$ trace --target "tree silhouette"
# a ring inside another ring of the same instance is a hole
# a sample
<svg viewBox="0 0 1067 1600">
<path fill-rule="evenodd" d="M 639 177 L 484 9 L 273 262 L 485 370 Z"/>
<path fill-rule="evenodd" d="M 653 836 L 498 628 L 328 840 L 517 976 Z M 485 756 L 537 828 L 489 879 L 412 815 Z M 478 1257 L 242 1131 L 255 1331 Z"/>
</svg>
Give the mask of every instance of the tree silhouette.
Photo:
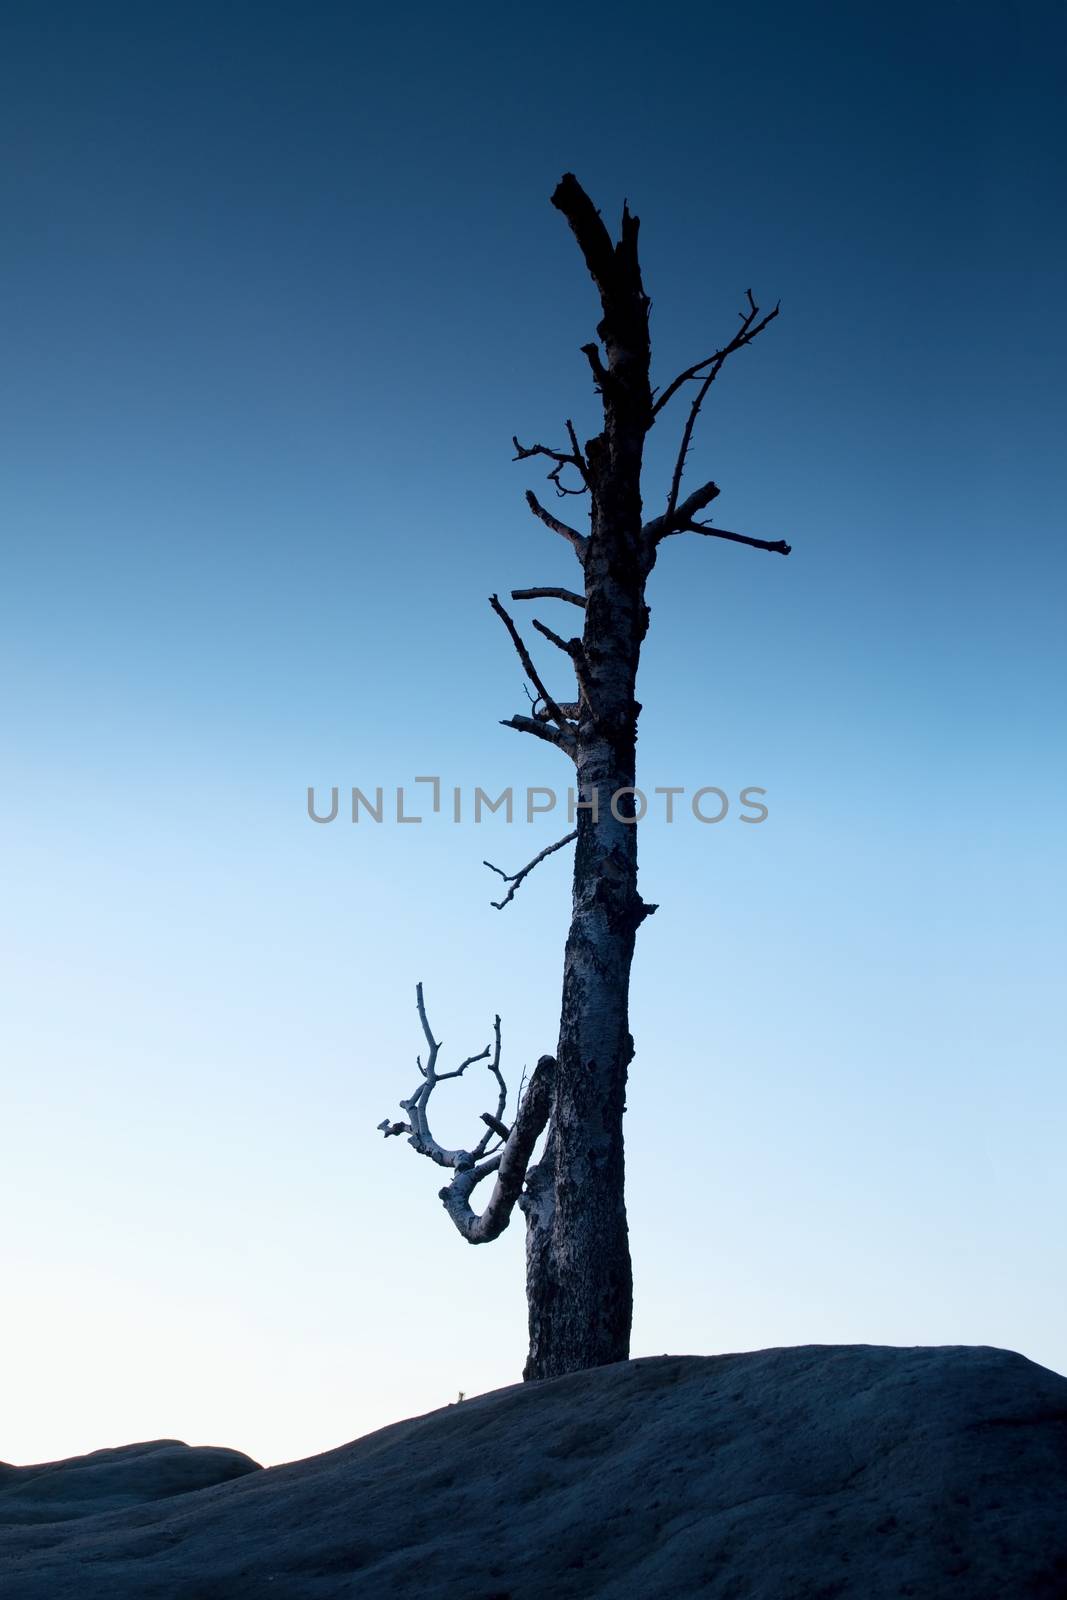
<svg viewBox="0 0 1067 1600">
<path fill-rule="evenodd" d="M 515 443 L 516 460 L 545 459 L 558 498 L 586 498 L 589 528 L 584 533 L 550 512 L 530 490 L 525 496 L 532 514 L 573 548 L 580 576 L 576 590 L 548 587 L 512 590 L 513 601 L 555 599 L 584 612 L 581 636 L 565 637 L 537 619 L 532 626 L 566 658 L 575 686 L 566 700 L 553 698 L 512 618 L 495 594 L 489 602 L 507 629 L 531 686 L 529 710 L 503 724 L 554 745 L 576 769 L 576 827 L 515 874 L 500 873 L 509 886 L 498 907 L 506 906 L 531 870 L 554 851 L 574 842 L 572 917 L 565 948 L 561 1016 L 556 1054 L 541 1056 L 509 1126 L 498 1017 L 493 1046 L 448 1072 L 438 1072 L 438 1052 L 419 984 L 416 1003 L 428 1050 L 418 1087 L 402 1105 L 409 1120 L 380 1124 L 386 1136 L 405 1134 L 413 1147 L 454 1174 L 439 1194 L 458 1231 L 471 1243 L 487 1242 L 503 1232 L 517 1203 L 526 1218 L 529 1350 L 524 1377 L 535 1380 L 627 1358 L 632 1314 L 632 1281 L 624 1192 L 623 1118 L 627 1075 L 634 1052 L 628 1017 L 629 982 L 637 929 L 655 909 L 638 893 L 635 751 L 639 711 L 635 690 L 641 647 L 650 620 L 644 590 L 664 540 L 687 532 L 788 556 L 790 545 L 717 528 L 702 517 L 720 491 L 712 480 L 683 494 L 684 471 L 702 406 L 729 358 L 753 342 L 779 312 L 762 313 L 749 290 L 735 336 L 654 393 L 650 381 L 649 299 L 643 286 L 638 251 L 639 219 L 624 205 L 617 242 L 573 174 L 566 174 L 551 198 L 570 226 L 601 301 L 598 341 L 581 347 L 602 403 L 603 429 L 582 446 L 569 419 L 564 448 Z M 470 1150 L 444 1150 L 431 1135 L 427 1110 L 436 1085 L 485 1060 L 498 1085 L 497 1111 L 483 1116 L 486 1131 Z M 662 512 L 648 520 L 642 513 L 642 467 L 645 439 L 673 399 L 689 396 L 689 403 Z M 495 1175 L 492 1194 L 480 1215 L 470 1205 L 476 1186 Z M 533 1165 L 535 1145 L 547 1126 L 544 1148 Z"/>
</svg>

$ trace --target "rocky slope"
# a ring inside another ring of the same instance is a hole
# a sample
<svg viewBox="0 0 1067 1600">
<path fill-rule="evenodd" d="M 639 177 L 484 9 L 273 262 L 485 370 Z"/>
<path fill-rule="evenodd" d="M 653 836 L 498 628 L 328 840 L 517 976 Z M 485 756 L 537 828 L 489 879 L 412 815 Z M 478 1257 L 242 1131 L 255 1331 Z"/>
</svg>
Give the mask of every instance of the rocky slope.
<svg viewBox="0 0 1067 1600">
<path fill-rule="evenodd" d="M 261 1468 L 249 1457 L 235 1450 L 210 1447 L 192 1448 L 177 1440 L 162 1440 L 97 1451 L 74 1459 L 25 1467 L 0 1463 L 0 1526 L 64 1521 L 121 1509 L 223 1483 Z"/>
<path fill-rule="evenodd" d="M 334 1596 L 410 1600 L 571 1600 L 898 1600 L 1064 1600 L 1067 1595 L 1067 1380 L 1008 1352 L 980 1347 L 898 1348 L 813 1346 L 724 1356 L 647 1358 L 539 1385 L 520 1385 L 400 1423 L 318 1458 L 266 1470 L 225 1451 L 228 1481 L 179 1493 L 159 1476 L 158 1445 L 141 1462 L 164 1498 L 116 1509 L 101 1483 L 100 1513 L 70 1520 L 72 1504 L 90 1510 L 92 1494 L 55 1496 L 69 1520 L 44 1524 L 49 1475 L 26 1480 L 20 1492 L 25 1524 L 0 1528 L 0 1591 L 7 1600 L 321 1600 Z M 97 1457 L 69 1468 L 72 1482 Z"/>
</svg>

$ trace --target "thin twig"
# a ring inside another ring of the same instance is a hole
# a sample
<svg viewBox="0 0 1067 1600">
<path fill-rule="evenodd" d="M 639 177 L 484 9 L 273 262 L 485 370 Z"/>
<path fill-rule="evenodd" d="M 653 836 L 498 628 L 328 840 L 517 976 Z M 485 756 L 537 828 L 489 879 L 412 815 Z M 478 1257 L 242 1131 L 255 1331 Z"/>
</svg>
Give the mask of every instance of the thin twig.
<svg viewBox="0 0 1067 1600">
<path fill-rule="evenodd" d="M 714 363 L 722 364 L 727 357 L 749 344 L 779 315 L 780 303 L 757 325 L 742 329 L 729 344 L 688 368 L 677 376 L 654 402 L 652 410 L 653 418 L 662 410 L 674 395 L 685 383 L 698 377 L 704 368 Z M 740 313 L 744 324 L 746 314 Z"/>
<path fill-rule="evenodd" d="M 491 902 L 495 909 L 504 909 L 511 901 L 515 893 L 527 876 L 544 860 L 549 856 L 577 839 L 577 829 L 544 849 L 517 873 L 509 874 L 486 860 L 482 863 L 503 878 L 510 886 L 504 899 L 500 902 Z"/>
<path fill-rule="evenodd" d="M 688 377 L 695 377 L 702 367 L 710 364 L 708 372 L 702 378 L 698 392 L 691 405 L 684 429 L 672 477 L 665 518 L 669 526 L 675 519 L 683 474 L 696 423 L 706 396 L 730 354 L 743 347 L 778 314 L 778 307 L 756 326 L 759 310 L 750 289 L 746 293 L 750 310 L 742 314 L 742 328 L 732 341 L 714 356 L 688 370 Z M 667 390 L 667 399 L 674 389 Z M 653 417 L 658 408 L 654 406 Z"/>
</svg>

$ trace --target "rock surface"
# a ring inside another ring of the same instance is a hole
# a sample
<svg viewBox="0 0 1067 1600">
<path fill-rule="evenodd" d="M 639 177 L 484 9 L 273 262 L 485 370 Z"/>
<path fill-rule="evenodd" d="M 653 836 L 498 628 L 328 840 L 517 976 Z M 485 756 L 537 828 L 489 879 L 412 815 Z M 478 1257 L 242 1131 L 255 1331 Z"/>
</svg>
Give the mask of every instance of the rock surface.
<svg viewBox="0 0 1067 1600">
<path fill-rule="evenodd" d="M 98 1451 L 68 1460 L 23 1467 L 0 1463 L 0 1525 L 50 1523 L 92 1516 L 210 1487 L 261 1469 L 251 1458 L 235 1450 L 212 1447 L 191 1447 L 177 1440 L 161 1440 Z"/>
<path fill-rule="evenodd" d="M 812 1346 L 724 1356 L 646 1358 L 538 1385 L 519 1385 L 399 1423 L 324 1456 L 244 1475 L 229 1483 L 75 1521 L 0 1529 L 0 1593 L 12 1600 L 355 1600 L 557 1600 L 898 1600 L 1064 1600 L 1067 1595 L 1067 1380 L 1012 1353 L 981 1347 L 894 1348 Z"/>
</svg>

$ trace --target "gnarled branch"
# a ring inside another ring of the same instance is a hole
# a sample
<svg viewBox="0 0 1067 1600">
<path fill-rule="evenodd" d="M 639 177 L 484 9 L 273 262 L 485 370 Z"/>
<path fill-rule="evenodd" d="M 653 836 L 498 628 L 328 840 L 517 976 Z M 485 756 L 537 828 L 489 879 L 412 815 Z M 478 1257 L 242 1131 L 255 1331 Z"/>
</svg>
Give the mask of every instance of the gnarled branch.
<svg viewBox="0 0 1067 1600">
<path fill-rule="evenodd" d="M 434 1038 L 425 1008 L 421 981 L 416 987 L 417 1010 L 428 1049 L 425 1067 L 420 1056 L 415 1059 L 423 1081 L 410 1098 L 400 1101 L 401 1107 L 409 1113 L 410 1123 L 391 1122 L 387 1119 L 378 1125 L 386 1138 L 406 1133 L 410 1136 L 408 1142 L 419 1152 L 440 1165 L 451 1168 L 462 1167 L 477 1160 L 488 1148 L 488 1137 L 475 1151 L 451 1150 L 439 1145 L 430 1132 L 427 1116 L 428 1101 L 438 1082 L 460 1077 L 472 1064 L 490 1057 L 490 1046 L 462 1062 L 458 1068 L 446 1073 L 437 1073 L 437 1063 L 441 1042 Z M 501 1044 L 500 1021 L 499 1016 L 494 1021 L 495 1037 L 495 1054 L 489 1067 L 498 1081 L 504 1098 L 498 1103 L 498 1117 L 502 1115 L 506 1099 L 506 1090 L 499 1069 Z"/>
<path fill-rule="evenodd" d="M 384 1121 L 378 1126 L 386 1138 L 407 1132 L 409 1144 L 419 1153 L 454 1172 L 452 1180 L 438 1195 L 458 1230 L 471 1243 L 489 1242 L 505 1230 L 522 1188 L 533 1148 L 550 1115 L 554 1088 L 555 1059 L 542 1056 L 521 1099 L 510 1131 L 503 1120 L 507 1102 L 507 1087 L 500 1068 L 501 1028 L 499 1015 L 494 1020 L 494 1045 L 467 1059 L 457 1069 L 439 1074 L 436 1068 L 441 1043 L 434 1038 L 426 1013 L 421 982 L 416 987 L 417 1010 L 428 1048 L 426 1064 L 416 1058 L 422 1081 L 410 1098 L 399 1102 L 411 1119 L 409 1123 Z M 437 1083 L 461 1076 L 472 1064 L 486 1059 L 499 1087 L 496 1112 L 482 1115 L 487 1130 L 471 1149 L 445 1149 L 434 1138 L 429 1128 L 428 1103 Z M 498 1178 L 484 1212 L 479 1217 L 470 1206 L 470 1197 L 477 1185 L 495 1171 Z M 495 1134 L 501 1141 L 493 1150 L 488 1147 Z"/>
<path fill-rule="evenodd" d="M 578 444 L 573 425 L 568 419 L 566 425 L 572 446 L 571 452 L 559 451 L 539 443 L 529 447 L 522 446 L 514 435 L 512 441 L 516 451 L 513 460 L 519 461 L 538 456 L 546 457 L 556 463 L 547 476 L 554 485 L 559 496 L 582 495 L 589 491 L 590 483 L 587 464 Z M 574 467 L 582 478 L 581 487 L 569 487 L 562 482 L 562 470 L 568 466 Z"/>
<path fill-rule="evenodd" d="M 452 1182 L 439 1192 L 439 1196 L 458 1230 L 471 1245 L 490 1242 L 507 1228 L 515 1206 L 521 1195 L 535 1144 L 551 1115 L 555 1085 L 556 1059 L 545 1054 L 538 1061 L 517 1111 L 515 1121 L 506 1143 L 493 1162 L 468 1171 L 458 1172 Z M 482 1215 L 477 1215 L 470 1206 L 470 1194 L 493 1166 L 498 1178 Z"/>
</svg>

